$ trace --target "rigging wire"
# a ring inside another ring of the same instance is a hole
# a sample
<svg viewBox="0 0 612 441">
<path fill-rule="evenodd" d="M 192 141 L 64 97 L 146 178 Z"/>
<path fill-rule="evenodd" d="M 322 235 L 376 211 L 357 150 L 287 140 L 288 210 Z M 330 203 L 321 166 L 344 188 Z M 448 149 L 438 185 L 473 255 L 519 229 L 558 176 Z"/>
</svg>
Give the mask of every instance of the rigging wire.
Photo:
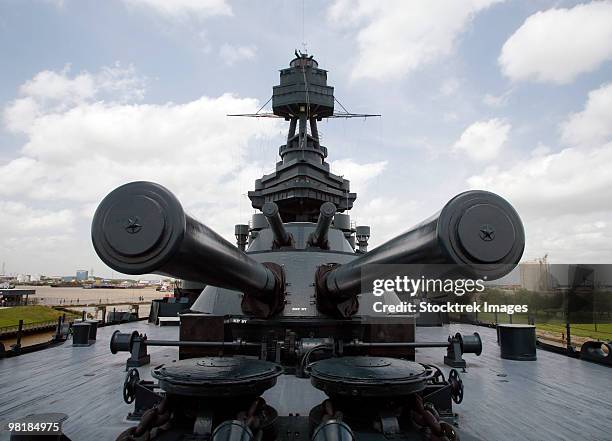
<svg viewBox="0 0 612 441">
<path fill-rule="evenodd" d="M 301 66 L 304 80 L 306 97 L 306 120 L 305 131 L 303 137 L 301 141 L 302 146 L 302 158 L 305 155 L 304 150 L 307 145 L 307 141 L 308 125 L 310 121 L 310 111 L 309 92 L 307 79 L 305 71 L 305 66 L 303 61 Z M 305 0 L 302 0 L 302 44 L 305 54 L 307 54 L 306 44 L 305 37 Z"/>
<path fill-rule="evenodd" d="M 307 47 L 305 39 L 305 0 L 302 0 L 302 45 L 305 53 L 306 52 L 307 54 Z"/>
<path fill-rule="evenodd" d="M 350 114 L 350 113 L 342 104 L 334 95 L 334 101 L 340 105 L 345 112 L 345 113 Z"/>
<path fill-rule="evenodd" d="M 302 149 L 306 149 L 306 142 L 307 138 L 308 126 L 310 119 L 310 109 L 309 92 L 307 79 L 305 71 L 304 63 L 302 63 L 302 71 L 304 80 L 306 97 L 306 125 L 302 143 Z M 302 154 L 304 155 L 303 151 Z"/>
<path fill-rule="evenodd" d="M 259 114 L 260 111 L 264 109 L 267 104 L 269 104 L 273 97 L 271 95 L 270 97 L 255 113 L 255 115 Z"/>
</svg>

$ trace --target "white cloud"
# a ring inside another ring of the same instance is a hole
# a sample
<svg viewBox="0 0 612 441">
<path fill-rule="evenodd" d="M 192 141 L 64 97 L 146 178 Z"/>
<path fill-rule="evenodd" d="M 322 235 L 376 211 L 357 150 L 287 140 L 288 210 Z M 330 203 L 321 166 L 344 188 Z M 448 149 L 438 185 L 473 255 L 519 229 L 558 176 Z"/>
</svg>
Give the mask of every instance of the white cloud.
<svg viewBox="0 0 612 441">
<path fill-rule="evenodd" d="M 569 145 L 575 145 L 592 146 L 610 139 L 612 132 L 612 83 L 609 83 L 589 93 L 587 102 L 583 111 L 571 115 L 561 126 L 561 136 L 563 141 Z"/>
<path fill-rule="evenodd" d="M 537 145 L 531 152 L 531 156 L 534 157 L 540 157 L 544 156 L 548 154 L 552 151 L 550 147 L 540 142 Z"/>
<path fill-rule="evenodd" d="M 74 266 L 95 267 L 98 273 L 104 273 L 90 245 L 89 227 L 94 209 L 108 192 L 127 181 L 148 180 L 160 183 L 175 192 L 189 213 L 232 241 L 234 223 L 244 222 L 253 210 L 244 194 L 261 175 L 261 165 L 249 158 L 249 148 L 253 143 L 280 142 L 281 126 L 275 121 L 227 118 L 226 114 L 252 112 L 261 106 L 257 100 L 225 94 L 217 97 L 203 97 L 184 103 L 148 104 L 134 101 L 137 96 L 129 87 L 138 89 L 140 83 L 123 76 L 116 77 L 101 74 L 83 73 L 72 75 L 67 71 L 38 74 L 19 89 L 20 96 L 4 109 L 5 124 L 25 139 L 20 151 L 11 159 L 0 166 L 0 199 L 6 204 L 0 207 L 0 254 L 10 253 L 12 268 L 22 265 L 23 271 L 33 271 L 32 265 L 37 265 L 36 272 L 66 272 Z M 332 172 L 348 174 L 353 188 L 359 190 L 384 170 L 386 162 L 362 164 L 347 159 L 333 162 Z M 37 254 L 37 247 L 46 247 L 45 257 Z M 47 88 L 42 78 L 52 78 Z M 5 228 L 20 222 L 19 228 Z M 107 96 L 106 100 L 99 100 L 101 94 Z M 52 206 L 53 210 L 39 208 Z"/>
<path fill-rule="evenodd" d="M 612 142 L 599 148 L 587 151 L 583 149 L 568 148 L 560 152 L 546 154 L 537 152 L 531 158 L 507 168 L 492 167 L 468 180 L 470 187 L 493 191 L 508 199 L 522 217 L 525 227 L 527 244 L 524 258 L 536 258 L 548 253 L 552 261 L 558 263 L 612 263 L 612 231 L 604 226 L 612 224 L 612 209 L 609 196 L 612 192 L 612 175 L 608 169 L 612 161 Z"/>
<path fill-rule="evenodd" d="M 262 124 L 252 120 L 237 121 L 227 118 L 226 114 L 257 109 L 258 102 L 252 99 L 241 99 L 228 94 L 215 98 L 203 97 L 184 104 L 169 103 L 160 105 L 84 100 L 65 101 L 63 107 L 46 107 L 37 103 L 38 113 L 24 117 L 21 109 L 13 103 L 5 111 L 5 118 L 8 125 L 28 138 L 19 156 L 0 168 L 0 194 L 14 198 L 23 197 L 40 200 L 63 200 L 85 202 L 99 199 L 106 192 L 127 179 L 144 179 L 161 180 L 172 187 L 184 190 L 192 196 L 209 190 L 206 200 L 219 200 L 225 196 L 215 189 L 220 182 L 241 171 L 240 161 L 245 158 L 248 141 L 256 137 L 273 136 L 278 132 L 276 124 Z M 15 100 L 32 100 L 36 103 L 40 102 L 37 93 Z M 21 93 L 30 93 L 31 87 L 21 87 Z M 100 83 L 95 83 L 94 89 L 101 87 Z M 104 82 L 105 87 L 112 87 Z"/>
<path fill-rule="evenodd" d="M 351 159 L 339 159 L 331 162 L 330 168 L 333 173 L 344 177 L 350 181 L 351 187 L 351 192 L 359 192 L 364 189 L 367 183 L 381 174 L 385 169 L 387 165 L 387 161 L 360 164 Z"/>
<path fill-rule="evenodd" d="M 490 93 L 485 94 L 482 101 L 486 105 L 490 107 L 497 108 L 503 107 L 507 104 L 513 89 L 510 89 L 505 92 L 499 95 L 488 94 Z"/>
<path fill-rule="evenodd" d="M 527 18 L 521 27 L 505 42 L 498 60 L 504 74 L 513 80 L 531 80 L 561 84 L 570 82 L 579 75 L 597 69 L 604 61 L 612 59 L 612 1 L 595 1 L 587 4 L 581 4 L 569 9 L 551 9 L 539 12 Z"/>
<path fill-rule="evenodd" d="M 351 213 L 351 218 L 355 221 L 357 225 L 370 225 L 372 233 L 369 248 L 371 249 L 399 235 L 420 222 L 429 215 L 434 213 L 423 212 L 421 206 L 416 202 L 412 200 L 408 200 L 404 197 L 393 197 L 388 195 L 384 197 L 378 197 L 370 193 L 362 193 L 358 196 L 358 200 Z M 361 197 L 361 201 L 359 202 L 359 196 Z"/>
<path fill-rule="evenodd" d="M 231 7 L 227 4 L 226 0 L 122 0 L 127 4 L 131 6 L 145 7 L 150 9 L 156 13 L 162 16 L 174 19 L 195 16 L 203 18 L 220 15 L 232 15 Z"/>
<path fill-rule="evenodd" d="M 59 100 L 70 99 L 77 101 L 91 97 L 95 94 L 94 85 L 94 80 L 91 74 L 85 72 L 72 78 L 67 77 L 71 67 L 67 66 L 60 73 L 46 70 L 39 73 L 32 79 L 23 84 L 20 88 L 21 93 L 30 97 L 38 99 Z"/>
<path fill-rule="evenodd" d="M 21 202 L 7 201 L 1 200 L 0 205 L 0 255 L 8 263 L 7 267 L 10 271 L 20 268 L 25 271 L 27 269 L 42 268 L 41 263 L 45 262 L 49 269 L 53 266 L 53 262 L 57 263 L 68 257 L 70 252 L 64 254 L 63 246 L 69 243 L 74 234 L 75 217 L 72 211 L 68 209 L 52 210 L 32 207 Z"/>
<path fill-rule="evenodd" d="M 502 119 L 495 118 L 488 120 L 475 122 L 465 129 L 457 142 L 453 145 L 453 150 L 460 150 L 466 153 L 472 159 L 478 161 L 487 161 L 495 158 L 501 150 L 507 140 L 511 125 Z"/>
<path fill-rule="evenodd" d="M 15 132 L 24 131 L 33 124 L 35 120 L 40 114 L 38 101 L 31 97 L 24 97 L 13 101 L 4 111 L 3 114 L 5 127 L 10 131 Z"/>
<path fill-rule="evenodd" d="M 528 247 L 527 256 L 533 257 L 547 253 L 557 262 L 610 263 L 612 258 L 612 234 L 607 226 L 612 222 L 612 208 L 610 196 L 612 192 L 612 174 L 609 169 L 612 162 L 612 131 L 609 124 L 610 94 L 612 89 L 609 85 L 590 92 L 584 111 L 569 116 L 562 128 L 561 139 L 573 146 L 556 152 L 541 144 L 536 147 L 528 159 L 506 167 L 493 166 L 468 179 L 469 187 L 486 189 L 499 193 L 513 203 L 525 222 Z"/>
<path fill-rule="evenodd" d="M 389 179 L 380 178 L 387 169 L 388 162 L 384 161 L 360 164 L 351 159 L 341 159 L 331 162 L 330 167 L 332 172 L 350 180 L 351 191 L 357 193 L 357 200 L 350 213 L 352 221 L 359 225 L 369 225 L 372 229 L 372 235 L 369 244 L 370 250 L 402 233 L 414 225 L 418 224 L 427 216 L 434 213 L 438 206 L 431 210 L 425 209 L 420 203 L 407 198 L 407 190 L 394 188 L 397 191 L 389 192 L 385 191 L 385 197 L 380 196 L 380 184 Z"/>
<path fill-rule="evenodd" d="M 9 201 L 0 201 L 0 229 L 3 233 L 1 237 L 5 239 L 17 234 L 41 233 L 45 232 L 50 233 L 56 233 L 60 231 L 67 233 L 72 231 L 74 222 L 74 216 L 71 210 L 63 209 L 56 211 L 44 209 L 36 209 L 19 202 Z"/>
<path fill-rule="evenodd" d="M 207 54 L 212 51 L 213 47 L 208 31 L 205 29 L 201 29 L 196 34 L 196 41 L 202 53 Z"/>
<path fill-rule="evenodd" d="M 254 58 L 256 56 L 257 50 L 256 46 L 252 45 L 246 46 L 236 46 L 228 44 L 223 44 L 219 50 L 219 54 L 221 58 L 226 64 L 230 66 L 238 62 Z"/>
<path fill-rule="evenodd" d="M 20 96 L 4 109 L 5 125 L 26 139 L 16 156 L 0 165 L 0 199 L 23 209 L 22 224 L 32 231 L 27 235 L 1 227 L 17 220 L 7 210 L 0 210 L 0 229 L 3 237 L 2 249 L 13 245 L 21 239 L 29 243 L 54 244 L 56 255 L 63 254 L 76 265 L 82 258 L 95 265 L 88 232 L 91 211 L 107 193 L 122 183 L 138 180 L 156 181 L 174 191 L 189 211 L 201 216 L 201 220 L 223 234 L 231 233 L 231 218 L 237 222 L 241 205 L 247 207 L 241 196 L 259 174 L 259 164 L 248 161 L 248 144 L 272 139 L 280 132 L 276 121 L 239 120 L 228 118 L 225 114 L 255 111 L 259 106 L 258 100 L 225 94 L 217 97 L 201 97 L 185 103 L 145 104 L 134 101 L 140 84 L 121 76 L 107 75 L 107 71 L 71 75 L 67 72 L 46 72 L 37 75 L 20 88 Z M 50 227 L 56 234 L 35 232 L 52 219 L 67 220 L 69 214 L 77 229 L 73 237 L 65 237 L 56 233 L 66 230 L 60 225 Z M 34 249 L 18 253 L 24 263 L 36 261 Z M 38 211 L 41 206 L 53 206 L 53 213 L 48 214 Z M 53 79 L 46 88 L 44 77 Z M 103 101 L 98 99 L 102 94 L 110 98 Z M 46 236 L 58 239 L 44 242 Z M 242 213 L 246 216 L 252 211 L 247 209 Z M 51 269 L 39 268 L 43 272 Z"/>
<path fill-rule="evenodd" d="M 113 102 L 124 102 L 143 99 L 146 89 L 146 79 L 136 75 L 133 66 L 123 67 L 118 63 L 113 66 L 104 68 L 94 74 L 85 71 L 70 77 L 70 64 L 58 72 L 46 70 L 38 73 L 20 87 L 20 97 L 8 105 L 4 112 L 5 125 L 10 130 L 16 132 L 27 132 L 37 118 L 47 114 L 64 111 L 85 102 L 107 99 Z"/>
<path fill-rule="evenodd" d="M 481 174 L 471 177 L 468 181 L 471 187 L 491 189 L 507 195 L 524 212 L 532 216 L 549 216 L 572 213 L 586 213 L 610 210 L 612 206 L 604 202 L 606 195 L 612 194 L 612 174 L 609 170 L 612 159 L 612 142 L 598 148 L 586 151 L 581 149 L 569 148 L 551 154 L 538 154 L 508 168 L 490 167 Z"/>
<path fill-rule="evenodd" d="M 603 263 L 608 264 L 612 263 L 612 231 L 609 227 L 612 221 L 612 215 L 608 213 L 600 213 L 594 214 L 581 213 L 575 214 L 560 215 L 554 218 L 554 229 L 551 225 L 551 218 L 529 219 L 526 228 L 527 239 L 526 258 L 542 257 L 545 253 L 549 255 L 549 260 L 555 263 Z"/>
<path fill-rule="evenodd" d="M 368 0 L 338 0 L 329 8 L 328 15 L 333 25 L 342 31 L 356 29 L 357 52 L 352 73 L 353 78 L 362 78 L 386 80 L 399 78 L 427 64 L 434 62 L 451 53 L 459 36 L 478 13 L 501 0 L 458 0 L 450 2 L 391 0 L 377 2 Z"/>
</svg>

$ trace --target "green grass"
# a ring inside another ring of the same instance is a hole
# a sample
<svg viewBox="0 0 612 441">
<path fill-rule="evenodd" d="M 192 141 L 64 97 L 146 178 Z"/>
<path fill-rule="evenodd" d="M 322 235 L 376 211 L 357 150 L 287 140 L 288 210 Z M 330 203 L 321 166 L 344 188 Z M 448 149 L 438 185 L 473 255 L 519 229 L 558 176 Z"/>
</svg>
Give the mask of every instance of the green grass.
<svg viewBox="0 0 612 441">
<path fill-rule="evenodd" d="M 477 319 L 482 322 L 486 322 L 495 323 L 495 313 L 489 312 L 481 312 L 477 314 Z M 525 324 L 528 323 L 528 316 L 525 314 L 512 314 L 512 323 L 518 324 L 519 323 Z M 510 323 L 510 316 L 502 313 L 497 313 L 497 323 Z"/>
<path fill-rule="evenodd" d="M 34 323 L 48 321 L 53 321 L 63 314 L 63 313 L 47 306 L 35 305 L 33 306 L 23 306 L 0 309 L 0 327 L 6 327 L 18 325 L 20 319 L 24 320 L 24 324 Z"/>
<path fill-rule="evenodd" d="M 589 323 L 572 323 L 570 331 L 573 336 L 597 339 L 605 341 L 612 341 L 612 324 L 608 323 L 597 324 Z M 565 323 L 559 319 L 547 319 L 535 316 L 535 323 L 537 329 L 561 335 L 566 333 Z M 481 312 L 476 317 L 478 321 L 488 323 L 495 323 L 495 313 Z M 524 324 L 528 323 L 528 314 L 513 314 L 512 319 L 512 323 L 517 324 Z M 509 315 L 500 313 L 497 316 L 497 323 L 510 323 Z"/>
<path fill-rule="evenodd" d="M 612 341 L 612 324 L 596 324 L 597 330 L 595 330 L 595 325 L 593 324 L 575 323 L 577 324 L 571 324 L 570 331 L 573 336 L 585 337 L 607 341 Z M 564 324 L 555 324 L 547 323 L 537 324 L 536 322 L 536 328 L 555 333 L 564 334 L 567 332 Z"/>
</svg>

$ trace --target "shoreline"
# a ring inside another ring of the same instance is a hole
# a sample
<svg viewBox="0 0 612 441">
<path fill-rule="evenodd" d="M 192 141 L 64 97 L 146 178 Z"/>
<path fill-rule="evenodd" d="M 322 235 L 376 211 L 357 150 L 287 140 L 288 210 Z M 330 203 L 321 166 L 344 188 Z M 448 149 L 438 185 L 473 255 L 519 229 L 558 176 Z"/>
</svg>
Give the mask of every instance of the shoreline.
<svg viewBox="0 0 612 441">
<path fill-rule="evenodd" d="M 110 304 L 106 309 L 106 314 L 114 310 L 121 312 L 128 311 L 131 304 L 138 304 L 138 314 L 140 318 L 149 316 L 151 300 L 173 295 L 172 293 L 156 291 L 155 287 L 136 288 L 114 289 L 105 288 L 87 289 L 80 287 L 57 287 L 24 285 L 19 288 L 37 290 L 34 295 L 29 296 L 30 305 L 58 306 L 73 311 L 78 314 L 85 310 L 88 315 L 100 315 L 98 307 Z M 42 331 L 37 333 L 22 335 L 21 342 L 22 347 L 48 342 L 53 336 L 55 331 Z M 8 349 L 11 345 L 16 343 L 16 337 L 0 338 L 0 342 Z M 89 306 L 72 306 L 87 304 Z"/>
</svg>

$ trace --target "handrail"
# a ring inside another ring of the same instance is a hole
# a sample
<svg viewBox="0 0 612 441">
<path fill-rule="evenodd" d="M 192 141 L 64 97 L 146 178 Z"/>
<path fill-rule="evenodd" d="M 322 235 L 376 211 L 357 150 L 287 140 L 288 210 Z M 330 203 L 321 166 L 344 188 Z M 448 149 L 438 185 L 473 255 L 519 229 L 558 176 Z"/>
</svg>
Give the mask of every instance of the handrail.
<svg viewBox="0 0 612 441">
<path fill-rule="evenodd" d="M 24 323 L 21 330 L 28 330 L 35 329 L 41 327 L 51 327 L 57 325 L 57 319 L 53 320 L 48 320 L 28 323 Z M 19 324 L 15 325 L 0 327 L 0 335 L 11 332 L 19 330 Z M 68 317 L 67 316 L 67 320 L 70 321 Z"/>
</svg>

